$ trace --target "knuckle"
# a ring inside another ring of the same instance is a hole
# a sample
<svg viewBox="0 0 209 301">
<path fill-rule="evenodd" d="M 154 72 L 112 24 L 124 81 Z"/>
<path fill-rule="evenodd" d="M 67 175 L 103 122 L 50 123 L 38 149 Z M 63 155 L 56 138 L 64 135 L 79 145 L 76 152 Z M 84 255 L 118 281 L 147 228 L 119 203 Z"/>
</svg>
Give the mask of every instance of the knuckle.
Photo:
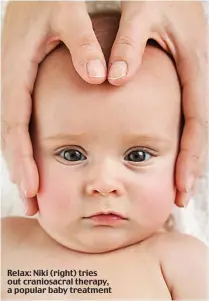
<svg viewBox="0 0 209 301">
<path fill-rule="evenodd" d="M 91 34 L 84 35 L 80 36 L 76 41 L 74 45 L 74 48 L 72 52 L 72 56 L 75 60 L 76 59 L 78 65 L 82 66 L 86 64 L 86 62 L 90 60 L 90 58 L 98 57 L 98 53 L 100 55 L 102 54 L 98 52 L 102 50 L 100 49 L 99 49 L 97 41 L 92 36 Z"/>
<path fill-rule="evenodd" d="M 114 46 L 123 45 L 121 46 L 126 46 L 133 49 L 136 49 L 136 44 L 132 38 L 126 35 L 123 35 L 121 36 L 115 41 Z"/>
<path fill-rule="evenodd" d="M 88 34 L 80 36 L 76 43 L 79 49 L 80 48 L 89 49 L 93 49 L 97 48 L 98 45 L 97 42 L 94 37 L 93 38 L 91 34 Z"/>
<path fill-rule="evenodd" d="M 182 151 L 180 152 L 187 154 L 185 155 L 189 155 L 193 161 L 197 161 L 196 162 L 200 160 L 201 156 L 200 154 L 195 153 L 191 153 L 191 151 L 189 149 L 185 148 L 184 148 L 180 150 Z"/>
<path fill-rule="evenodd" d="M 201 155 L 196 154 L 192 153 L 191 156 L 192 160 L 194 161 L 198 161 L 199 163 L 201 156 Z"/>
<path fill-rule="evenodd" d="M 1 132 L 2 146 L 2 150 L 5 150 L 7 146 L 11 140 L 11 139 L 13 140 L 18 137 L 18 134 L 24 129 L 25 125 L 21 123 L 12 123 L 7 120 L 3 118 L 2 117 L 1 124 Z"/>
<path fill-rule="evenodd" d="M 7 141 L 9 136 L 10 130 L 11 132 L 11 127 L 8 121 L 7 121 L 2 118 L 1 125 L 1 132 L 2 146 L 2 150 L 5 150 Z"/>
<path fill-rule="evenodd" d="M 188 123 L 192 123 L 193 125 L 198 127 L 202 130 L 204 131 L 208 131 L 208 128 L 209 124 L 208 120 L 201 117 L 189 117 L 187 120 Z"/>
</svg>

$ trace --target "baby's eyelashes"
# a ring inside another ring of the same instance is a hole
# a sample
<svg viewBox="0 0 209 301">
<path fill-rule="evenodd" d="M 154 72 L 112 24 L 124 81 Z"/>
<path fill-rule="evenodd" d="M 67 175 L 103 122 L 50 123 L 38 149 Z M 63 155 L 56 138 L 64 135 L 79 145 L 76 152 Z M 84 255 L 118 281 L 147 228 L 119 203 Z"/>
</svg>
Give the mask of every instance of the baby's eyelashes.
<svg viewBox="0 0 209 301">
<path fill-rule="evenodd" d="M 87 160 L 87 155 L 86 155 L 84 150 L 79 147 L 75 147 L 75 146 L 73 147 L 67 147 L 60 149 L 57 150 L 54 155 L 55 155 L 56 159 L 61 163 L 66 164 L 68 164 L 83 163 L 81 162 Z"/>
<path fill-rule="evenodd" d="M 147 152 L 142 150 L 136 150 L 132 151 L 128 154 L 125 156 L 124 160 L 128 161 L 137 162 L 142 162 L 147 160 L 150 159 L 151 156 L 152 155 Z"/>
<path fill-rule="evenodd" d="M 87 159 L 87 157 L 85 156 L 79 151 L 75 149 L 70 149 L 66 150 L 62 150 L 60 153 L 60 155 L 64 160 L 76 162 L 74 161 L 82 161 Z"/>
<path fill-rule="evenodd" d="M 88 160 L 87 155 L 87 154 L 83 148 L 79 147 L 66 147 L 56 151 L 55 155 L 57 160 L 64 164 L 69 164 L 82 163 L 82 161 Z M 135 149 L 132 148 L 127 151 L 123 156 L 123 160 L 127 161 L 136 165 L 138 163 L 139 165 L 147 161 L 153 157 L 158 155 L 153 151 L 146 148 L 141 147 L 133 148 Z M 100 155 L 101 160 L 102 160 L 102 156 Z"/>
</svg>

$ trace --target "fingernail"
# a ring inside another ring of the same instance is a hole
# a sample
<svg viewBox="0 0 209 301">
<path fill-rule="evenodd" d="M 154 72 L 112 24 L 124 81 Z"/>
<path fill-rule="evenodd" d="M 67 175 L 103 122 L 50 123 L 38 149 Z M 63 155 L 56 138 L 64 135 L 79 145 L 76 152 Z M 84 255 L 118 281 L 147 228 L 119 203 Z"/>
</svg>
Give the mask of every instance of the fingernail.
<svg viewBox="0 0 209 301">
<path fill-rule="evenodd" d="M 27 208 L 25 206 L 24 211 L 24 215 L 27 216 Z"/>
<path fill-rule="evenodd" d="M 87 64 L 87 68 L 88 76 L 92 78 L 102 78 L 106 76 L 106 73 L 105 68 L 101 60 L 100 59 L 96 59 L 96 60 L 89 61 Z"/>
<path fill-rule="evenodd" d="M 23 190 L 23 185 L 21 181 L 21 190 L 19 187 L 19 196 L 22 202 L 23 206 L 22 210 L 24 210 L 24 215 L 27 215 L 27 200 L 24 193 L 23 192 L 24 188 Z"/>
<path fill-rule="evenodd" d="M 24 215 L 27 215 L 27 201 L 25 197 L 21 195 L 22 203 L 23 201 L 24 211 Z"/>
<path fill-rule="evenodd" d="M 193 188 L 194 182 L 194 178 L 191 174 L 191 176 L 189 176 L 186 186 L 186 191 L 187 193 L 191 193 L 191 192 Z"/>
<path fill-rule="evenodd" d="M 113 63 L 109 71 L 108 78 L 109 79 L 119 79 L 125 76 L 126 76 L 127 72 L 127 63 L 123 61 L 117 61 Z"/>
<path fill-rule="evenodd" d="M 185 209 L 188 205 L 192 195 L 190 194 L 192 193 L 185 193 L 184 197 L 183 198 L 183 202 L 182 202 Z"/>
<path fill-rule="evenodd" d="M 25 187 L 24 181 L 22 181 L 21 184 L 21 190 L 25 197 L 28 197 L 27 191 Z"/>
</svg>

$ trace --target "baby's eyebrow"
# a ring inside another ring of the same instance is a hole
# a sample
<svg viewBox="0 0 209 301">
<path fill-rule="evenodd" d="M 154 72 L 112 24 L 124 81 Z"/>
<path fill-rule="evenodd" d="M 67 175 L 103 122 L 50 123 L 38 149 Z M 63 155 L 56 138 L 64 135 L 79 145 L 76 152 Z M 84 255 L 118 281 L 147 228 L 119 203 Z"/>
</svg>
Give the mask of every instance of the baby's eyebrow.
<svg viewBox="0 0 209 301">
<path fill-rule="evenodd" d="M 70 140 L 70 141 L 79 139 L 83 138 L 85 138 L 83 137 L 87 135 L 84 133 L 66 133 L 68 134 L 62 133 L 55 133 L 54 135 L 50 135 L 50 136 L 43 137 L 44 140 L 51 141 L 63 141 Z"/>
<path fill-rule="evenodd" d="M 130 133 L 125 135 L 124 136 L 124 140 L 127 142 L 146 142 L 167 143 L 171 143 L 171 139 L 168 139 L 170 138 L 155 134 L 151 135 L 148 135 L 136 133 Z M 81 132 L 83 133 L 56 133 L 53 135 L 43 137 L 44 140 L 69 140 L 79 139 L 83 138 L 87 136 L 87 133 Z"/>
<path fill-rule="evenodd" d="M 147 142 L 148 146 L 150 144 L 155 145 L 170 146 L 172 142 L 172 139 L 169 139 L 169 138 L 162 135 L 162 136 L 158 134 L 146 134 L 130 133 L 129 135 L 125 136 L 125 141 L 128 143 L 135 144 L 139 144 L 141 143 L 146 144 Z"/>
</svg>

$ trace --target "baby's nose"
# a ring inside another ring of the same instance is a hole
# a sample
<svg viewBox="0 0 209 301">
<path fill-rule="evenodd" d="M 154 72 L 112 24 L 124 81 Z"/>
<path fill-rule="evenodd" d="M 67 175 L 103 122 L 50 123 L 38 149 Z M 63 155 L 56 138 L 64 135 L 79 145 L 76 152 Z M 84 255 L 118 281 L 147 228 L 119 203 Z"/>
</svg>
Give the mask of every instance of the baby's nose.
<svg viewBox="0 0 209 301">
<path fill-rule="evenodd" d="M 119 173 L 112 167 L 114 166 L 103 166 L 105 165 L 96 168 L 91 172 L 91 175 L 87 181 L 85 187 L 85 193 L 90 196 L 100 196 L 104 197 L 113 196 L 120 196 L 123 194 L 124 190 L 122 181 L 119 178 Z"/>
<path fill-rule="evenodd" d="M 99 196 L 106 197 L 111 195 L 116 196 L 120 196 L 121 194 L 121 189 L 115 185 L 113 185 L 110 183 L 95 183 L 91 183 L 93 184 L 86 185 L 86 194 L 90 196 Z"/>
</svg>

